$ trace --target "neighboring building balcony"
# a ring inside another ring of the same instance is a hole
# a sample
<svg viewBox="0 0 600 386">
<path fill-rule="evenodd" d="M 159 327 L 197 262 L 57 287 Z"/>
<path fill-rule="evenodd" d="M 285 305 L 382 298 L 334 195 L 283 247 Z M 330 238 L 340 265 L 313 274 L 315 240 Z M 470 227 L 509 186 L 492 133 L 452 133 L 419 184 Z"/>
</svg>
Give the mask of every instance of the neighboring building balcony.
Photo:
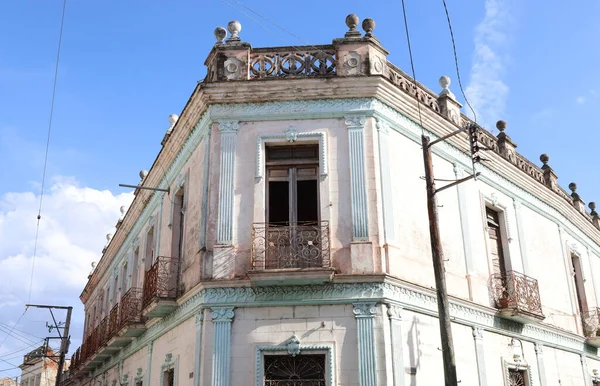
<svg viewBox="0 0 600 386">
<path fill-rule="evenodd" d="M 537 280 L 515 271 L 509 271 L 503 274 L 495 274 L 491 276 L 490 283 L 492 294 L 496 307 L 499 310 L 500 316 L 515 320 L 522 323 L 540 322 L 544 319 Z"/>
<path fill-rule="evenodd" d="M 594 309 L 582 314 L 582 320 L 584 332 L 586 339 L 586 343 L 596 347 L 600 347 L 600 308 L 594 308 Z"/>
<path fill-rule="evenodd" d="M 330 252 L 330 235 L 328 221 L 285 224 L 257 223 L 253 224 L 251 230 L 251 248 L 252 270 L 248 272 L 249 279 L 256 285 L 284 285 L 319 284 L 332 281 L 335 270 L 331 267 Z"/>
<path fill-rule="evenodd" d="M 175 300 L 178 294 L 177 288 L 179 268 L 179 264 L 178 259 L 160 256 L 156 260 L 150 269 L 145 272 L 143 289 L 142 304 L 142 316 L 149 318 L 161 317 L 171 312 L 177 306 Z"/>
</svg>

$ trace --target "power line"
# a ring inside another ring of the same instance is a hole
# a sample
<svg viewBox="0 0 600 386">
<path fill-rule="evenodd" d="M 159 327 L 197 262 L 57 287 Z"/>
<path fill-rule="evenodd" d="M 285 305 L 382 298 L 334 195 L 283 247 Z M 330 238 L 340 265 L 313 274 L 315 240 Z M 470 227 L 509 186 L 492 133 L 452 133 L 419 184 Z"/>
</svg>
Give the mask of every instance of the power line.
<svg viewBox="0 0 600 386">
<path fill-rule="evenodd" d="M 0 344 L 0 347 L 2 347 L 2 346 L 5 342 L 12 332 L 16 327 L 23 317 L 27 311 L 28 308 L 25 308 L 25 310 L 22 315 L 21 315 L 17 321 L 12 327 L 10 331 L 7 335 L 2 341 Z"/>
<path fill-rule="evenodd" d="M 407 40 L 410 61 L 411 67 L 415 93 L 417 104 L 419 122 L 421 127 L 422 133 L 424 133 L 424 129 L 422 120 L 421 109 L 418 92 L 417 80 L 415 70 L 411 46 L 409 29 L 406 12 L 405 6 L 405 2 L 406 1 L 402 0 L 402 8 L 405 27 L 405 31 Z"/>
<path fill-rule="evenodd" d="M 43 170 L 42 177 L 40 199 L 38 212 L 35 238 L 30 281 L 28 303 L 31 301 L 31 296 L 37 249 L 43 199 L 46 174 L 50 140 L 56 91 L 58 73 L 61 47 L 66 5 L 66 0 L 63 0 L 63 5 L 60 29 L 58 43 L 57 55 L 56 59 L 52 94 L 47 136 Z"/>
<path fill-rule="evenodd" d="M 3 372 L 13 370 L 18 368 L 18 366 L 15 366 L 15 367 L 4 369 L 0 369 L 0 372 Z"/>
<path fill-rule="evenodd" d="M 13 330 L 19 332 L 22 334 L 28 335 L 37 339 L 43 339 L 43 338 L 27 332 L 27 331 L 22 330 L 14 328 L 16 329 Z M 2 322 L 0 322 L 0 326 L 4 326 L 9 328 L 11 327 L 7 324 Z"/>
<path fill-rule="evenodd" d="M 458 54 L 457 56 L 455 41 L 452 27 L 448 9 L 447 7 L 446 0 L 442 0 L 444 7 L 449 28 L 453 49 L 454 58 L 456 71 L 460 90 L 463 97 L 466 103 L 470 109 L 473 115 L 473 119 L 476 124 L 477 122 L 477 117 L 476 113 L 474 109 L 470 103 L 463 89 L 460 74 L 458 60 Z"/>
<path fill-rule="evenodd" d="M 1 326 L 0 327 L 0 332 L 3 332 L 15 339 L 23 343 L 27 344 L 31 344 L 34 342 L 31 340 L 24 340 L 27 339 L 22 336 L 17 334 L 5 327 Z"/>
<path fill-rule="evenodd" d="M 38 343 L 35 343 L 37 344 L 32 344 L 28 345 L 16 350 L 0 355 L 0 358 L 5 358 L 5 360 L 7 356 L 15 354 L 19 352 L 27 351 L 36 346 L 38 346 Z M 42 344 L 43 342 L 43 340 L 42 339 L 39 343 Z"/>
</svg>

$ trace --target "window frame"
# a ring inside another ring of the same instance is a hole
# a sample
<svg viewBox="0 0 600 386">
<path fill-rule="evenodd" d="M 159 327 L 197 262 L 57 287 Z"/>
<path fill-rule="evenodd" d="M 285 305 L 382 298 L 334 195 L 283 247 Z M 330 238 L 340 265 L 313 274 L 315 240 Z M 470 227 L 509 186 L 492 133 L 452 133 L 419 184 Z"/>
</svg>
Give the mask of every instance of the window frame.
<svg viewBox="0 0 600 386">
<path fill-rule="evenodd" d="M 526 386 L 534 386 L 533 375 L 531 370 L 531 366 L 525 362 L 518 362 L 506 360 L 505 358 L 502 358 L 503 371 L 504 379 L 504 385 L 509 386 L 509 379 L 511 370 L 521 371 L 525 371 L 525 376 Z"/>
<path fill-rule="evenodd" d="M 498 200 L 494 193 L 491 197 L 482 194 L 482 214 L 483 230 L 488 264 L 488 268 L 490 275 L 494 274 L 492 257 L 489 242 L 489 231 L 487 223 L 487 210 L 489 209 L 495 211 L 498 216 L 500 235 L 502 246 L 503 257 L 505 266 L 505 272 L 507 272 L 515 270 L 510 245 L 513 239 L 512 238 L 510 224 L 508 220 L 508 207 L 498 202 Z M 527 274 L 527 272 L 522 273 Z"/>
</svg>

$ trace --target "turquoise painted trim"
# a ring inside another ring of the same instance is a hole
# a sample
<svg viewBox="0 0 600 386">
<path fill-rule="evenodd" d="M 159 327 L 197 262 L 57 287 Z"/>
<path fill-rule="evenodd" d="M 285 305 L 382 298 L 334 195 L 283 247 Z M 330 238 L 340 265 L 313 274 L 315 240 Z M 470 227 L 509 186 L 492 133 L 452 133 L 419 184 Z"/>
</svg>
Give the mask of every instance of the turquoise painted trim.
<svg viewBox="0 0 600 386">
<path fill-rule="evenodd" d="M 196 324 L 195 322 L 196 330 L 196 337 L 194 355 L 194 371 L 193 386 L 201 386 L 201 376 L 202 354 L 203 336 L 202 334 L 204 318 L 204 309 L 200 309 L 196 314 Z"/>
<path fill-rule="evenodd" d="M 299 350 L 300 354 L 308 352 L 326 351 L 327 382 L 326 386 L 336 386 L 335 350 L 333 344 L 327 343 L 323 343 L 318 345 L 304 345 L 300 344 Z M 262 345 L 255 348 L 255 386 L 264 386 L 264 354 L 288 351 L 287 345 Z"/>
<path fill-rule="evenodd" d="M 377 307 L 375 302 L 362 302 L 353 304 L 353 312 L 355 316 L 357 325 L 358 359 L 358 364 L 359 386 L 377 386 L 377 379 L 374 332 L 374 318 L 377 312 Z"/>
<path fill-rule="evenodd" d="M 211 317 L 213 321 L 214 329 L 213 359 L 212 378 L 212 386 L 230 386 L 231 368 L 231 328 L 234 315 L 233 307 L 212 307 Z"/>
<path fill-rule="evenodd" d="M 394 201 L 392 189 L 391 170 L 389 151 L 389 128 L 387 123 L 377 118 L 376 123 L 378 137 L 378 143 L 380 182 L 382 207 L 381 211 L 383 218 L 383 223 L 384 245 L 395 241 Z"/>
<path fill-rule="evenodd" d="M 151 377 L 152 371 L 151 373 L 152 361 L 152 357 L 153 345 L 154 341 L 150 341 L 147 345 L 147 358 L 146 371 L 144 384 L 147 385 L 151 385 Z M 106 367 L 110 368 L 110 365 Z"/>
<path fill-rule="evenodd" d="M 159 379 L 159 386 L 164 386 L 164 373 L 172 369 L 174 370 L 174 375 L 173 386 L 177 386 L 178 380 L 178 358 L 173 359 L 171 353 L 165 355 L 165 362 L 161 365 Z"/>
<path fill-rule="evenodd" d="M 366 121 L 366 116 L 347 116 L 345 122 L 348 128 L 349 152 L 350 177 L 351 193 L 351 207 L 353 231 L 353 241 L 368 240 L 369 234 L 369 224 L 367 200 L 366 178 L 365 165 L 366 161 L 365 157 L 364 128 Z"/>
</svg>

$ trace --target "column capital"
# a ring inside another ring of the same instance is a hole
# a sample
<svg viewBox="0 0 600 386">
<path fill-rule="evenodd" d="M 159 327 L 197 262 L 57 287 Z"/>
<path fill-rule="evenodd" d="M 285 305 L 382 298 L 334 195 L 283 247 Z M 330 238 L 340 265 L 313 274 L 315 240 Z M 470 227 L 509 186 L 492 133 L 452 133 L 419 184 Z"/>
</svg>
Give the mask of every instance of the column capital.
<svg viewBox="0 0 600 386">
<path fill-rule="evenodd" d="M 215 322 L 232 322 L 232 321 L 234 317 L 234 307 L 213 307 L 215 308 L 211 308 L 211 317 L 214 323 Z"/>
<path fill-rule="evenodd" d="M 380 118 L 376 118 L 376 124 L 377 130 L 381 133 L 385 134 L 389 134 L 389 124 L 381 119 Z"/>
<path fill-rule="evenodd" d="M 240 125 L 239 126 L 239 121 L 219 121 L 218 124 L 218 129 L 222 134 L 227 133 L 231 133 L 235 134 L 238 132 Z"/>
<path fill-rule="evenodd" d="M 147 348 L 147 353 L 150 354 L 151 354 L 153 349 L 153 345 L 154 341 L 152 341 L 148 343 Z"/>
<path fill-rule="evenodd" d="M 544 346 L 540 343 L 535 343 L 534 348 L 536 354 L 543 354 L 543 348 Z"/>
<path fill-rule="evenodd" d="M 375 302 L 366 302 L 362 303 L 353 303 L 353 312 L 356 318 L 372 318 L 376 315 L 377 311 L 376 304 Z"/>
<path fill-rule="evenodd" d="M 387 307 L 387 314 L 390 320 L 402 320 L 402 316 L 401 313 L 403 309 L 402 307 L 392 304 L 388 304 Z"/>
<path fill-rule="evenodd" d="M 195 320 L 196 326 L 199 326 L 203 324 L 204 318 L 204 309 L 200 309 L 195 315 Z"/>
<path fill-rule="evenodd" d="M 345 119 L 345 123 L 348 129 L 359 128 L 363 128 L 366 122 L 366 116 L 362 115 L 358 115 L 354 116 L 346 116 Z"/>
<path fill-rule="evenodd" d="M 479 327 L 472 326 L 472 334 L 475 340 L 483 340 L 483 329 L 482 329 Z"/>
</svg>

